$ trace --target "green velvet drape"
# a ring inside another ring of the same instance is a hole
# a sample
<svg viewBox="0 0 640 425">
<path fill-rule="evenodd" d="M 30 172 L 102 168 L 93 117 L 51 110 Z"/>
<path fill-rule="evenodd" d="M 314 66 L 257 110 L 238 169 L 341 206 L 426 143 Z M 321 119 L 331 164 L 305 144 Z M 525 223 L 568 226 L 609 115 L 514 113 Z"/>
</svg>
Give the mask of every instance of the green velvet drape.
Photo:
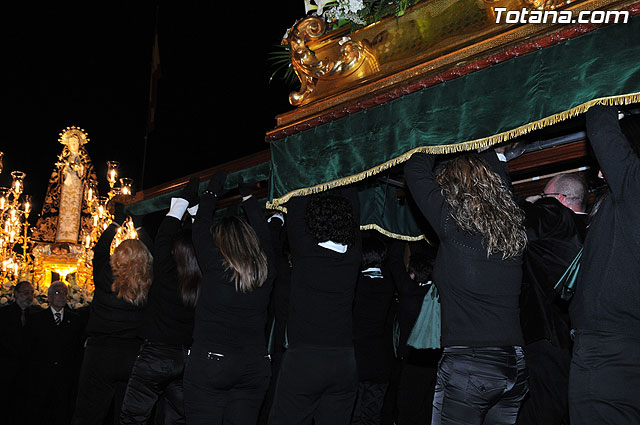
<svg viewBox="0 0 640 425">
<path fill-rule="evenodd" d="M 269 181 L 271 165 L 268 161 L 245 169 L 229 173 L 224 188 L 229 190 L 235 188 L 238 184 L 241 178 L 246 182 L 254 182 Z M 177 196 L 182 189 L 180 189 L 165 193 L 164 194 L 129 205 L 125 208 L 125 213 L 133 215 L 143 215 L 169 208 L 171 198 Z M 200 181 L 199 192 L 204 191 L 210 181 Z"/>
<path fill-rule="evenodd" d="M 425 146 L 427 151 L 438 153 L 471 149 L 496 143 L 575 115 L 585 111 L 591 101 L 614 96 L 616 103 L 637 101 L 640 87 L 640 44 L 637 40 L 640 33 L 640 17 L 632 17 L 627 24 L 613 24 L 578 37 L 411 94 L 271 143 L 273 198 L 274 205 L 284 204 L 289 197 L 318 191 L 360 180 L 406 160 L 413 149 Z"/>
</svg>

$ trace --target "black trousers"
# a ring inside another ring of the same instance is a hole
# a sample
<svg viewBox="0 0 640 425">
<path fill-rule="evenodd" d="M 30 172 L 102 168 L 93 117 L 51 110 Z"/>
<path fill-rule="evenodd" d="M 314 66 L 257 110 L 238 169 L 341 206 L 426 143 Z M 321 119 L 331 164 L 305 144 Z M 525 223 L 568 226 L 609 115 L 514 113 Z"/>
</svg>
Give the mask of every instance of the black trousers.
<svg viewBox="0 0 640 425">
<path fill-rule="evenodd" d="M 297 347 L 289 347 L 284 355 L 281 366 L 269 419 L 269 425 L 307 425 L 314 421 L 314 425 L 349 425 L 355 401 L 358 381 L 354 348 Z"/>
<path fill-rule="evenodd" d="M 629 336 L 600 332 L 577 330 L 575 340 L 569 380 L 569 406 L 571 423 L 576 425 L 605 424 L 640 424 L 640 338 L 633 338 Z"/>
<path fill-rule="evenodd" d="M 553 346 L 548 340 L 540 340 L 524 346 L 527 366 L 529 373 L 529 392 L 520 408 L 517 420 L 517 425 L 560 425 L 569 423 L 568 393 L 569 370 L 571 359 L 570 349 Z"/>
<path fill-rule="evenodd" d="M 207 349 L 194 345 L 188 357 L 183 380 L 185 413 L 188 425 L 220 425 L 253 425 L 257 423 L 259 412 L 266 393 L 271 375 L 270 357 L 263 351 L 256 351 L 256 349 L 234 349 L 222 347 L 211 347 Z"/>
<path fill-rule="evenodd" d="M 380 383 L 368 381 L 360 381 L 357 390 L 357 396 L 351 422 L 351 425 L 380 425 L 382 416 L 382 408 L 389 383 Z"/>
<path fill-rule="evenodd" d="M 187 348 L 180 346 L 148 342 L 145 342 L 141 348 L 133 367 L 126 389 L 120 415 L 120 424 L 146 424 L 152 413 L 153 409 L 160 397 L 164 398 L 163 402 L 156 408 L 161 409 L 166 423 L 179 424 L 186 424 L 184 416 L 183 387 L 182 381 Z"/>
<path fill-rule="evenodd" d="M 111 407 L 117 420 L 124 395 L 124 391 L 140 347 L 140 342 L 133 341 L 116 343 L 112 340 L 108 343 L 93 344 L 90 339 L 86 347 L 80 374 L 75 412 L 71 424 L 76 425 L 101 425 L 108 414 Z"/>
<path fill-rule="evenodd" d="M 527 392 L 527 372 L 522 347 L 483 347 L 479 348 L 463 347 L 446 347 L 439 366 L 433 408 L 432 425 L 510 425 L 515 423 L 519 407 Z"/>
<path fill-rule="evenodd" d="M 410 347 L 403 361 L 397 392 L 397 408 L 398 412 L 396 421 L 398 425 L 427 425 L 431 423 L 432 411 L 439 359 L 442 355 L 442 350 L 436 349 L 415 349 Z"/>
</svg>

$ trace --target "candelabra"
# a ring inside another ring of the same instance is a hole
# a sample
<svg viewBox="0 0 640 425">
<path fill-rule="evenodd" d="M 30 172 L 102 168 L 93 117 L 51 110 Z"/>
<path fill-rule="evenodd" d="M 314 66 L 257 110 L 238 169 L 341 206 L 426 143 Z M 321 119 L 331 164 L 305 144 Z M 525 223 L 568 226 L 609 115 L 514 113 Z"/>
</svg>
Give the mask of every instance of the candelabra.
<svg viewBox="0 0 640 425">
<path fill-rule="evenodd" d="M 113 198 L 119 195 L 125 196 L 132 196 L 132 192 L 133 180 L 129 178 L 118 178 L 118 171 L 119 163 L 115 161 L 107 161 L 107 173 L 106 177 L 109 185 L 109 190 L 106 196 L 99 196 L 96 186 L 88 185 L 85 192 L 85 197 L 93 218 L 91 231 L 83 236 L 83 243 L 87 250 L 91 249 L 95 244 L 103 231 L 107 228 L 114 218 L 108 207 Z"/>
<path fill-rule="evenodd" d="M 29 252 L 32 242 L 29 236 L 29 224 L 28 220 L 32 205 L 30 195 L 23 194 L 25 173 L 20 171 L 12 171 L 12 187 L 0 187 L 0 259 L 1 263 L 0 276 L 2 282 L 18 280 L 32 269 L 33 260 Z M 2 170 L 2 152 L 0 152 L 0 173 Z"/>
</svg>

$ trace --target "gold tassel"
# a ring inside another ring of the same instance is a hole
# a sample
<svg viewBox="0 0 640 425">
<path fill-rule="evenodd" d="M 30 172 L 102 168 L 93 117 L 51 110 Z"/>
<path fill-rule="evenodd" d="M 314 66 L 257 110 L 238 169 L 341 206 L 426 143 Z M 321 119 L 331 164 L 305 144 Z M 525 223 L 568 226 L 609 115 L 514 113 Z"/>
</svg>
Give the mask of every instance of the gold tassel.
<svg viewBox="0 0 640 425">
<path fill-rule="evenodd" d="M 480 149 L 504 142 L 514 138 L 577 116 L 584 113 L 592 106 L 597 104 L 610 105 L 626 105 L 640 102 L 640 92 L 631 94 L 599 98 L 589 101 L 570 109 L 521 126 L 511 130 L 487 137 L 455 144 L 435 146 L 423 146 L 415 148 L 397 157 L 357 174 L 323 183 L 313 186 L 294 190 L 266 204 L 268 208 L 275 209 L 279 206 L 285 204 L 292 196 L 303 196 L 321 192 L 360 181 L 407 161 L 414 152 L 421 152 L 432 154 L 447 154 Z"/>
</svg>

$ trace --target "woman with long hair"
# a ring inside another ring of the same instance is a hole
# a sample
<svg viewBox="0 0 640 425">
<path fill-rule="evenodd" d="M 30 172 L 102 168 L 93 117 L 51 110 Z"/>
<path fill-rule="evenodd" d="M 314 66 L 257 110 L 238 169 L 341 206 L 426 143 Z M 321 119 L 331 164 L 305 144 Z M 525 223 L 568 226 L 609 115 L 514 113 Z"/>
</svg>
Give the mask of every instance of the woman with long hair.
<svg viewBox="0 0 640 425">
<path fill-rule="evenodd" d="M 414 153 L 405 166 L 405 177 L 414 200 L 437 234 L 440 241 L 433 272 L 433 279 L 440 293 L 442 325 L 441 342 L 443 353 L 439 366 L 433 406 L 432 424 L 514 424 L 521 401 L 527 393 L 527 375 L 522 348 L 523 342 L 519 314 L 519 298 L 522 276 L 522 256 L 527 240 L 523 224 L 524 216 L 512 197 L 506 167 L 501 165 L 493 149 L 480 154 L 462 154 L 445 163 L 438 172 L 434 172 L 435 156 L 422 153 Z"/>
<path fill-rule="evenodd" d="M 200 204 L 193 227 L 193 240 L 203 277 L 200 293 L 196 307 L 193 340 L 184 375 L 184 392 L 186 417 L 189 425 L 208 424 L 255 424 L 268 387 L 271 374 L 270 358 L 266 349 L 265 330 L 268 304 L 274 276 L 272 245 L 265 218 L 248 185 L 239 186 L 247 219 L 228 215 L 213 225 L 213 216 L 218 198 L 223 194 L 227 174 L 220 172 L 212 177 L 207 188 L 200 198 Z"/>
<path fill-rule="evenodd" d="M 114 222 L 103 232 L 94 248 L 93 269 L 95 290 L 90 309 L 87 327 L 87 341 L 80 373 L 77 402 L 72 424 L 83 425 L 93 424 L 100 425 L 108 414 L 111 406 L 116 417 L 120 409 L 125 388 L 141 344 L 136 332 L 143 317 L 143 312 L 153 275 L 153 258 L 149 248 L 153 244 L 144 242 L 146 235 L 142 229 L 138 230 L 139 239 L 127 239 L 121 242 L 110 255 L 111 244 L 124 217 L 122 204 L 117 203 Z M 117 197 L 113 202 L 119 202 Z"/>
<path fill-rule="evenodd" d="M 154 276 L 143 320 L 138 334 L 144 341 L 134 365 L 127 387 L 120 415 L 120 424 L 146 424 L 159 398 L 163 401 L 156 408 L 156 417 L 165 417 L 164 423 L 185 423 L 182 379 L 187 351 L 191 345 L 195 307 L 202 275 L 196 257 L 191 237 L 191 215 L 197 208 L 199 178 L 190 180 L 178 197 L 172 198 L 169 211 L 159 226 L 154 243 Z"/>
</svg>

